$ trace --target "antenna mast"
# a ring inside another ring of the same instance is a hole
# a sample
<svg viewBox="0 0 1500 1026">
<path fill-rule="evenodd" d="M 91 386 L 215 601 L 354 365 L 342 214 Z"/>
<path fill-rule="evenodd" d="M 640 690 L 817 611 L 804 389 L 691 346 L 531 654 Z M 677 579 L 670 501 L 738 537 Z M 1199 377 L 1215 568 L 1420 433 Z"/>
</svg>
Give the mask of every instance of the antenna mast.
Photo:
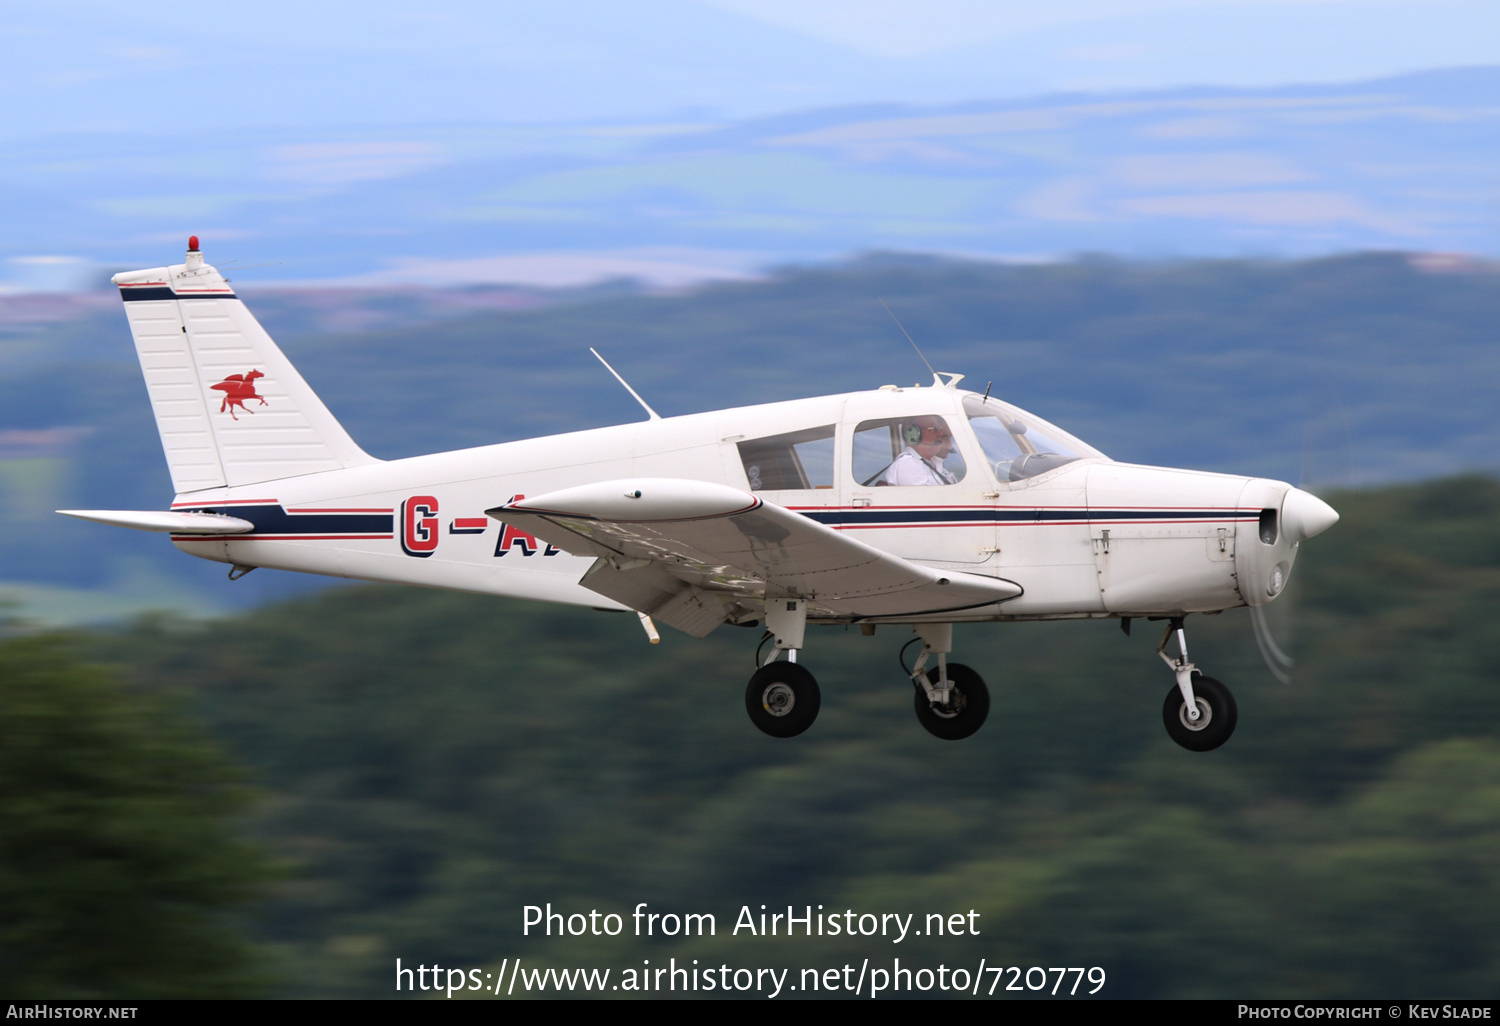
<svg viewBox="0 0 1500 1026">
<path fill-rule="evenodd" d="M 644 409 L 649 415 L 648 419 L 653 421 L 662 419 L 625 380 L 593 347 L 589 347 L 589 351 L 596 357 L 615 378 Z"/>
<path fill-rule="evenodd" d="M 941 384 L 941 379 L 930 363 L 902 324 L 883 299 L 879 299 L 880 304 L 892 318 L 922 360 L 933 377 L 935 384 Z"/>
</svg>

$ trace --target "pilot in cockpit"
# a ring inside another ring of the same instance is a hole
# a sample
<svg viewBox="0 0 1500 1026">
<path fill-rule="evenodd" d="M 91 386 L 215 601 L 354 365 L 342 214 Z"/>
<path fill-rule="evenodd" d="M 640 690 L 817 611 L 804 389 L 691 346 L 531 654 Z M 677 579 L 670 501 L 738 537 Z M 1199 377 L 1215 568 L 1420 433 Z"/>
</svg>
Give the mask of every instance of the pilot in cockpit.
<svg viewBox="0 0 1500 1026">
<path fill-rule="evenodd" d="M 954 446 L 953 436 L 945 421 L 940 416 L 918 416 L 900 425 L 900 436 L 904 446 L 899 455 L 882 473 L 878 484 L 896 486 L 955 484 L 957 479 L 944 463 Z"/>
</svg>

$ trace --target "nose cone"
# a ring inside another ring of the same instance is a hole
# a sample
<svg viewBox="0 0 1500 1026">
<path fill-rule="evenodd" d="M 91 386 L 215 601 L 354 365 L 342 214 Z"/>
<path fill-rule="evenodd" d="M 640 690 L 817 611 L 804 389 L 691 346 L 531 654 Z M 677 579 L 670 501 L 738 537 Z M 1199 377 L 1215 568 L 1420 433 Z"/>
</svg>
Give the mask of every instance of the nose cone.
<svg viewBox="0 0 1500 1026">
<path fill-rule="evenodd" d="M 1319 535 L 1339 521 L 1339 514 L 1329 505 L 1310 493 L 1293 487 L 1287 493 L 1283 501 L 1282 516 L 1284 530 L 1296 542 Z"/>
</svg>

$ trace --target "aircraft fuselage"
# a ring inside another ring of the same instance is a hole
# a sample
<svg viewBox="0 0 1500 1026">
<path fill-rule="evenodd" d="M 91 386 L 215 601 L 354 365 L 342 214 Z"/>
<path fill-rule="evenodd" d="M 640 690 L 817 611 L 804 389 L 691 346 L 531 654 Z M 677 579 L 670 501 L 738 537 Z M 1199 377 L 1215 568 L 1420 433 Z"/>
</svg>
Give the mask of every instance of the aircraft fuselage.
<svg viewBox="0 0 1500 1026">
<path fill-rule="evenodd" d="M 1032 477 L 1012 481 L 996 472 L 965 414 L 980 397 L 953 387 L 889 388 L 696 414 L 531 439 L 180 495 L 172 508 L 232 515 L 257 524 L 252 535 L 210 537 L 173 535 L 178 548 L 198 557 L 234 564 L 447 588 L 596 607 L 626 608 L 578 584 L 592 560 L 563 552 L 484 514 L 518 496 L 537 496 L 582 482 L 646 477 L 700 480 L 745 490 L 903 558 L 928 566 L 1015 581 L 1025 592 L 995 607 L 946 617 L 954 621 L 1176 614 L 1269 602 L 1294 560 L 1297 546 L 1285 536 L 1263 541 L 1265 519 L 1275 520 L 1291 485 L 1262 479 L 1115 463 L 1069 439 L 1085 455 Z M 937 415 L 951 424 L 962 480 L 935 485 L 871 485 L 860 480 L 855 435 L 862 424 Z M 802 469 L 812 487 L 763 487 L 788 482 L 750 481 L 754 442 L 832 429 L 831 442 L 818 441 L 829 465 Z"/>
</svg>

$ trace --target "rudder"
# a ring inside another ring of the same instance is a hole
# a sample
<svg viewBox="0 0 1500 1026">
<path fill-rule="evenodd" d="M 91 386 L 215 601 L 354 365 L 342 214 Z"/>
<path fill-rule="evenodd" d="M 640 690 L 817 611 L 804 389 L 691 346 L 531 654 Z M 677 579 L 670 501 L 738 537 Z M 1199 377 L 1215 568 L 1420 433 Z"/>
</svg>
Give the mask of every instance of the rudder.
<svg viewBox="0 0 1500 1026">
<path fill-rule="evenodd" d="M 194 236 L 183 264 L 117 274 L 112 280 L 120 288 L 176 493 L 219 487 L 245 485 L 379 462 L 358 447 L 213 266 L 204 263 Z"/>
</svg>

